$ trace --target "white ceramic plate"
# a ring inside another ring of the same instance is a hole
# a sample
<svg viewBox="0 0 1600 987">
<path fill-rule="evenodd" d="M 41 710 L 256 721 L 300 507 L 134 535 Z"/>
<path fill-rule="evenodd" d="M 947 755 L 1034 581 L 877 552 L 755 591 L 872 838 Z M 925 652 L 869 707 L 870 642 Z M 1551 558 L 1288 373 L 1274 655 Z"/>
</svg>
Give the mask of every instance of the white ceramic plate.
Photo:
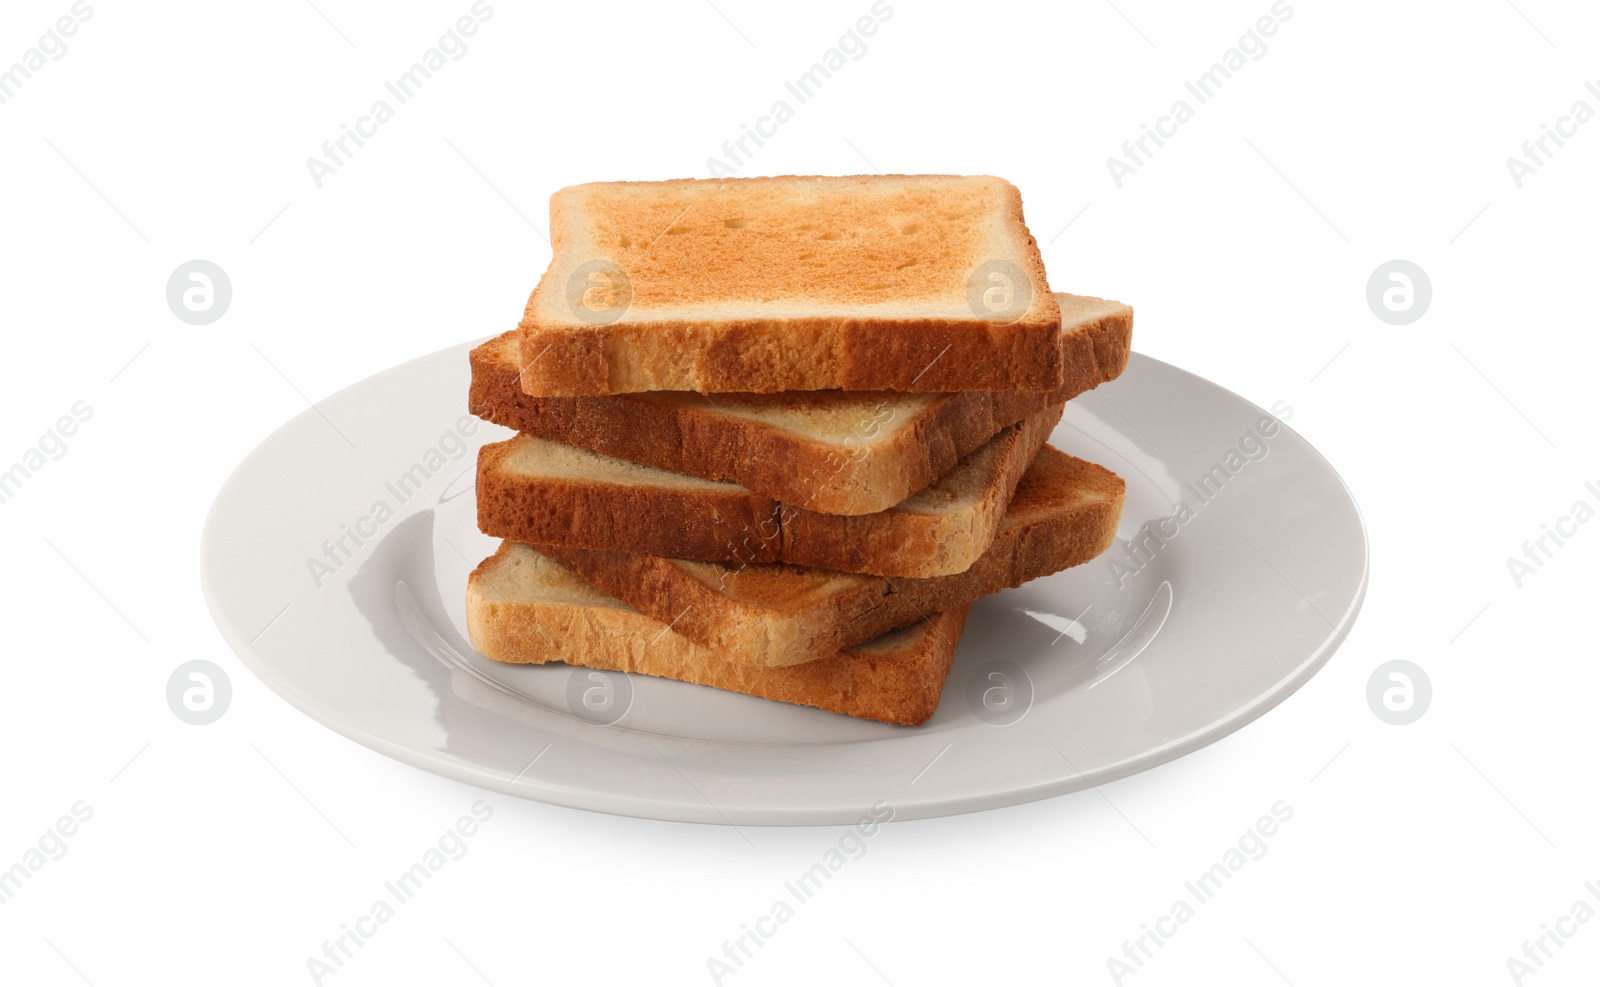
<svg viewBox="0 0 1600 987">
<path fill-rule="evenodd" d="M 505 666 L 477 655 L 465 638 L 464 593 L 467 574 L 495 545 L 476 530 L 472 485 L 476 448 L 510 433 L 466 416 L 468 345 L 411 361 L 350 387 L 289 422 L 251 453 L 223 487 L 206 522 L 201 575 L 214 620 L 246 666 L 288 701 L 329 728 L 391 757 L 472 785 L 556 804 L 659 819 L 740 824 L 843 824 L 882 801 L 902 820 L 997 807 L 1067 793 L 1143 770 L 1206 745 L 1259 717 L 1310 678 L 1341 642 L 1362 603 L 1367 571 L 1366 535 L 1352 497 L 1329 464 L 1286 426 L 1227 390 L 1138 354 L 1120 379 L 1070 403 L 1052 440 L 1059 448 L 1117 471 L 1129 484 L 1117 546 L 1094 562 L 985 599 L 974 606 L 938 712 L 920 728 L 896 727 L 645 676 L 611 675 L 609 725 L 582 706 L 589 672 L 563 665 Z"/>
</svg>

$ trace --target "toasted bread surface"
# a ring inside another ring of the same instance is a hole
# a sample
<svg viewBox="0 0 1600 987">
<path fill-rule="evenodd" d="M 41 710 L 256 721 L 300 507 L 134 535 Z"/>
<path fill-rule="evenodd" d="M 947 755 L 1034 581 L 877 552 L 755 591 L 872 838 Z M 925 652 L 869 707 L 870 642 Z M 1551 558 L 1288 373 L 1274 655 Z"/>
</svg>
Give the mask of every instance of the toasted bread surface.
<svg viewBox="0 0 1600 987">
<path fill-rule="evenodd" d="M 725 660 L 616 599 L 609 597 L 529 546 L 507 541 L 470 576 L 467 594 L 468 629 L 474 647 L 493 660 L 516 663 L 562 662 L 594 668 L 653 675 L 895 724 L 915 725 L 926 721 L 936 710 L 967 614 L 966 606 L 942 613 L 844 652 L 805 664 L 781 668 L 758 668 Z"/>
<path fill-rule="evenodd" d="M 552 262 L 529 300 L 522 324 L 523 389 L 534 395 L 596 395 L 658 390 L 769 392 L 820 389 L 928 391 L 985 390 L 1053 391 L 1063 385 L 1059 305 L 1050 293 L 1039 252 L 1023 218 L 1021 196 L 1009 182 L 986 176 L 804 176 L 580 185 L 560 190 L 551 199 Z"/>
<path fill-rule="evenodd" d="M 779 563 L 740 565 L 692 561 L 640 554 L 543 546 L 539 549 L 609 594 L 670 625 L 679 633 L 736 662 L 766 667 L 798 664 L 832 654 L 896 628 L 998 591 L 1092 559 L 1110 547 L 1121 510 L 1125 484 L 1114 473 L 1045 446 L 1023 476 L 989 547 L 970 567 L 957 574 L 923 578 L 869 576 Z"/>
<path fill-rule="evenodd" d="M 1056 393 L 971 391 L 941 394 L 838 391 L 794 391 L 778 394 L 658 392 L 600 397 L 534 397 L 522 391 L 518 335 L 514 330 L 472 350 L 469 411 L 488 420 L 530 434 L 558 440 L 663 469 L 733 482 L 781 502 L 825 514 L 869 514 L 884 510 L 923 489 L 1002 428 L 1116 377 L 1126 366 L 1132 333 L 1132 310 L 1122 303 L 1085 296 L 1058 295 L 1064 325 L 1061 347 L 1068 380 Z"/>
<path fill-rule="evenodd" d="M 843 571 L 885 575 L 932 576 L 964 571 L 988 548 L 1017 483 L 1061 416 L 1059 403 L 1005 429 L 938 480 L 899 505 L 875 514 L 855 516 L 824 514 L 781 503 L 737 486 L 644 466 L 569 445 L 526 435 L 481 447 L 476 488 L 480 530 L 490 535 L 531 543 L 736 563 L 783 561 Z"/>
</svg>

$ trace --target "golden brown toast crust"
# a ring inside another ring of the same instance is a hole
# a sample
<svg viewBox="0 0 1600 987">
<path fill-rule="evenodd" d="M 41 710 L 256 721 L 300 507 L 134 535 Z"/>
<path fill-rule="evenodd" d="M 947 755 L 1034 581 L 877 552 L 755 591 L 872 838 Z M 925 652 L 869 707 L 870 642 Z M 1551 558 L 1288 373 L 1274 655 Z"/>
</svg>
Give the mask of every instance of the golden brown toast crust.
<svg viewBox="0 0 1600 987">
<path fill-rule="evenodd" d="M 931 488 L 901 506 L 861 517 L 824 514 L 788 505 L 738 487 L 702 485 L 690 488 L 552 473 L 539 475 L 506 467 L 512 450 L 529 442 L 521 439 L 486 445 L 480 450 L 476 485 L 479 527 L 485 534 L 527 543 L 734 563 L 786 562 L 847 572 L 923 577 L 949 574 L 967 569 L 989 546 L 1018 482 L 1059 420 L 1064 405 L 1058 403 L 1004 430 Z M 939 501 L 970 503 L 961 511 L 937 511 L 929 506 Z M 975 491 L 962 489 L 961 484 L 981 484 Z"/>
<path fill-rule="evenodd" d="M 582 255 L 627 259 L 633 308 L 650 313 L 668 309 L 797 301 L 812 309 L 860 309 L 924 298 L 955 300 L 967 315 L 964 279 L 975 258 L 1001 246 L 1025 254 L 1021 194 L 1010 182 L 990 176 L 902 175 L 797 176 L 588 183 L 560 189 L 551 196 L 552 232 L 571 239 Z M 1031 271 L 1034 289 L 1045 289 L 1042 265 Z"/>
<path fill-rule="evenodd" d="M 619 324 L 544 328 L 525 319 L 520 328 L 524 391 L 537 396 L 607 395 L 659 390 L 772 393 L 795 390 L 888 390 L 914 392 L 1007 391 L 1052 392 L 1064 383 L 1059 325 L 972 326 L 954 320 L 811 318 L 769 322 L 732 319 L 711 324 L 664 321 L 642 326 Z"/>
<path fill-rule="evenodd" d="M 538 550 L 573 570 L 597 588 L 672 626 L 674 630 L 735 662 L 760 666 L 794 665 L 827 656 L 938 612 L 1093 559 L 1111 546 L 1126 486 L 1114 473 L 1046 446 L 1024 475 L 990 547 L 972 566 L 958 574 L 922 579 L 852 575 L 776 563 L 741 567 L 682 561 L 658 556 L 542 546 Z"/>
<path fill-rule="evenodd" d="M 992 451 L 982 500 L 970 511 L 957 515 L 921 514 L 910 508 L 947 491 L 941 489 L 951 477 L 950 473 L 900 507 L 872 515 L 842 516 L 795 509 L 781 516 L 782 550 L 777 561 L 814 568 L 889 576 L 926 577 L 949 575 L 965 571 L 989 549 L 1017 486 L 1059 422 L 1065 402 L 1053 405 L 1006 429 L 972 457 Z"/>
<path fill-rule="evenodd" d="M 800 665 L 778 668 L 759 668 L 726 661 L 637 611 L 591 607 L 554 601 L 489 601 L 477 592 L 480 574 L 500 560 L 506 546 L 478 567 L 468 585 L 468 628 L 473 647 L 491 659 L 514 663 L 544 663 L 556 661 L 593 668 L 659 676 L 851 716 L 904 725 L 923 724 L 937 709 L 968 611 L 965 606 L 931 616 L 925 623 L 904 631 L 911 640 L 896 647 L 848 651 Z"/>
<path fill-rule="evenodd" d="M 1065 325 L 1061 347 L 1068 380 L 1057 393 L 969 391 L 936 395 L 912 412 L 899 409 L 895 395 L 886 391 L 861 414 L 859 437 L 872 442 L 856 451 L 747 417 L 725 413 L 723 408 L 802 407 L 859 407 L 861 395 L 829 391 L 753 396 L 621 395 L 606 397 L 534 397 L 521 390 L 516 331 L 477 346 L 471 353 L 470 412 L 497 424 L 671 471 L 734 482 L 773 499 L 823 513 L 866 514 L 884 510 L 927 486 L 1004 427 L 1119 376 L 1128 362 L 1133 322 L 1130 307 L 1085 296 L 1059 295 Z"/>
<path fill-rule="evenodd" d="M 969 390 L 1055 391 L 1065 382 L 1059 342 L 1061 318 L 1014 185 L 988 176 L 784 176 L 764 178 L 599 184 L 562 189 L 551 197 L 552 262 L 529 300 L 522 323 L 523 389 L 533 395 L 574 396 L 661 390 L 768 392 L 829 389 L 943 392 Z M 969 279 L 986 280 L 993 264 L 1003 264 L 1007 298 L 1026 299 L 1027 306 L 995 319 L 969 297 Z M 582 264 L 601 265 L 601 272 L 585 273 Z"/>
</svg>

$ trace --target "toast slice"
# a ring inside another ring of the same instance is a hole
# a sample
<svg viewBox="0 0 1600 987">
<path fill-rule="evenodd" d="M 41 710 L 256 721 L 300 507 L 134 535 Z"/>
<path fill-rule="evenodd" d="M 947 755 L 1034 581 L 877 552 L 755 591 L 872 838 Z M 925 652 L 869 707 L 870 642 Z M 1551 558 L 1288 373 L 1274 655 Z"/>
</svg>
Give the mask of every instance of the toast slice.
<svg viewBox="0 0 1600 987">
<path fill-rule="evenodd" d="M 1123 501 L 1124 482 L 1112 472 L 1045 446 L 1022 478 L 990 547 L 972 566 L 958 574 L 921 579 L 859 575 L 777 563 L 738 566 L 626 553 L 543 546 L 539 549 L 605 592 L 615 596 L 732 662 L 763 667 L 794 665 L 823 658 L 983 596 L 1094 559 L 1112 544 Z"/>
<path fill-rule="evenodd" d="M 529 434 L 558 440 L 664 470 L 733 482 L 778 501 L 818 512 L 853 515 L 880 512 L 923 489 L 1004 427 L 1119 376 L 1128 362 L 1133 321 L 1131 308 L 1119 302 L 1064 294 L 1056 296 L 1063 318 L 1062 351 L 1067 381 L 1056 393 L 970 391 L 940 394 L 886 392 L 800 391 L 765 395 L 658 392 L 600 397 L 534 397 L 522 391 L 518 332 L 513 331 L 472 350 L 469 411 L 490 421 Z"/>
<path fill-rule="evenodd" d="M 1055 391 L 1065 382 L 1058 341 L 1062 321 L 1034 239 L 1025 225 L 1020 192 L 1008 182 L 989 176 L 872 175 L 594 183 L 563 188 L 551 197 L 552 262 L 526 305 L 522 328 L 523 388 L 532 395 L 598 395 L 663 390 L 762 392 L 823 389 L 923 391 L 994 390 Z"/>
<path fill-rule="evenodd" d="M 554 441 L 525 435 L 481 447 L 476 483 L 479 526 L 485 534 L 529 543 L 734 563 L 786 562 L 840 571 L 899 576 L 927 577 L 962 572 L 988 549 L 1018 482 L 1059 420 L 1064 405 L 1058 403 L 1002 431 L 930 486 L 884 512 L 858 516 L 823 514 L 779 502 L 736 485 L 656 469 Z"/>
<path fill-rule="evenodd" d="M 937 708 L 967 614 L 967 607 L 955 608 L 841 653 L 806 664 L 780 668 L 757 668 L 725 660 L 672 631 L 666 626 L 600 591 L 529 546 L 507 541 L 474 571 L 467 586 L 468 633 L 474 648 L 493 660 L 515 663 L 561 662 L 593 668 L 658 676 L 889 723 L 913 725 L 926 721 Z"/>
</svg>

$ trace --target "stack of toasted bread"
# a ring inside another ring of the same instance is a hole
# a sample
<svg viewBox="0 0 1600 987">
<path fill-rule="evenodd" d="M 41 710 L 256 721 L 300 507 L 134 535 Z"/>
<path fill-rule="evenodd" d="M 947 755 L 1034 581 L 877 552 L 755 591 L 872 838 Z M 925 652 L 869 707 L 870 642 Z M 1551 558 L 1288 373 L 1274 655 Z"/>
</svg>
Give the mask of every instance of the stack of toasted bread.
<svg viewBox="0 0 1600 987">
<path fill-rule="evenodd" d="M 1092 559 L 1112 543 L 1125 489 L 1117 475 L 1046 445 L 1067 400 L 1119 375 L 1128 361 L 1133 312 L 1120 302 L 1051 293 L 1015 187 L 990 177 L 872 176 L 589 184 L 561 190 L 551 198 L 552 261 L 516 329 L 473 350 L 470 411 L 521 434 L 481 449 L 476 485 L 480 529 L 505 541 L 470 577 L 467 620 L 474 647 L 496 661 L 569 664 L 661 676 L 886 722 L 917 725 L 935 711 L 972 601 Z"/>
</svg>

